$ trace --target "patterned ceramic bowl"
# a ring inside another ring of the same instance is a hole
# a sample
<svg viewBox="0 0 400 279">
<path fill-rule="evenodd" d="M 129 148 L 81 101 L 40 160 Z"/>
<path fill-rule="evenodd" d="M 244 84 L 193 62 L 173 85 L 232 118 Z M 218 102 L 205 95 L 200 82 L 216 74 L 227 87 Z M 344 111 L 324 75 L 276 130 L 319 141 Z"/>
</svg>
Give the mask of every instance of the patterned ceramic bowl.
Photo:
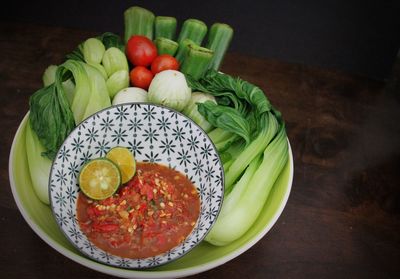
<svg viewBox="0 0 400 279">
<path fill-rule="evenodd" d="M 202 241 L 214 223 L 219 213 L 222 203 L 224 187 L 222 163 L 214 146 L 203 130 L 185 116 L 173 110 L 159 106 L 147 104 L 124 104 L 105 109 L 88 118 L 75 128 L 65 141 L 59 150 L 53 164 L 50 176 L 50 198 L 53 213 L 59 226 L 69 241 L 85 255 L 99 262 L 113 266 L 132 269 L 147 268 L 161 265 L 176 259 L 184 255 Z M 78 176 L 80 170 L 87 160 L 104 156 L 108 150 L 116 146 L 125 146 L 133 152 L 137 161 L 161 163 L 179 171 L 187 176 L 197 188 L 200 198 L 200 215 L 191 233 L 181 244 L 165 253 L 153 257 L 142 259 L 136 259 L 124 258 L 110 254 L 94 245 L 82 231 L 77 220 L 77 198 L 79 193 Z"/>
</svg>

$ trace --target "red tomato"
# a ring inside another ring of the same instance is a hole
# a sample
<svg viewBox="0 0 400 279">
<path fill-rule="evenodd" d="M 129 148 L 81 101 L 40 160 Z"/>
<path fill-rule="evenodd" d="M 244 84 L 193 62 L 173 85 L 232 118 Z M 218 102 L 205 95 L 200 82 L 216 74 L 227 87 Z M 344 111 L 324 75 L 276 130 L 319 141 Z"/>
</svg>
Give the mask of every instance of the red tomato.
<svg viewBox="0 0 400 279">
<path fill-rule="evenodd" d="M 126 52 L 128 60 L 135 66 L 144 66 L 146 67 L 150 65 L 157 56 L 157 49 L 155 45 L 151 40 L 144 36 L 134 35 L 128 40 L 126 48 Z"/>
<path fill-rule="evenodd" d="M 179 63 L 177 59 L 176 60 L 173 56 L 166 54 L 162 54 L 164 55 L 157 56 L 153 61 L 151 65 L 151 70 L 154 75 L 162 71 L 167 70 L 178 70 L 179 68 Z"/>
<path fill-rule="evenodd" d="M 132 85 L 138 87 L 142 88 L 146 90 L 147 90 L 153 78 L 153 75 L 151 71 L 145 67 L 141 66 L 137 66 L 131 70 L 130 73 L 130 80 Z"/>
</svg>

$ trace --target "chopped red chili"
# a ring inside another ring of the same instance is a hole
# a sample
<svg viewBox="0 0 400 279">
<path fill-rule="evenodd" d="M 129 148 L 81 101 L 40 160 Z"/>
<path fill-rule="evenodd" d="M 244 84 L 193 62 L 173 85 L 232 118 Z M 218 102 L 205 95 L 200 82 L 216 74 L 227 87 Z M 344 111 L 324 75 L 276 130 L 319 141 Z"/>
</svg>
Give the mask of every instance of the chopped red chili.
<svg viewBox="0 0 400 279">
<path fill-rule="evenodd" d="M 77 215 L 80 226 L 82 230 L 94 244 L 113 255 L 130 258 L 144 258 L 154 256 L 167 251 L 176 246 L 190 234 L 197 220 L 200 210 L 200 201 L 196 188 L 186 176 L 177 171 L 159 164 L 142 163 L 138 162 L 136 175 L 127 183 L 120 188 L 116 194 L 104 200 L 98 201 L 92 200 L 80 192 L 78 199 Z"/>
</svg>

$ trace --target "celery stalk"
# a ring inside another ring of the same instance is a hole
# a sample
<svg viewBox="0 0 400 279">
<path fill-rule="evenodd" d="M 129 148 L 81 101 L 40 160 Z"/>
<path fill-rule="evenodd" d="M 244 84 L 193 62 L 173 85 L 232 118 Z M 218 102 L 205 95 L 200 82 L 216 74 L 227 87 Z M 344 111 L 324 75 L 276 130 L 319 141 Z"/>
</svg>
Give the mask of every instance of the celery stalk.
<svg viewBox="0 0 400 279">
<path fill-rule="evenodd" d="M 158 55 L 167 54 L 173 56 L 175 55 L 179 45 L 178 44 L 178 43 L 172 40 L 166 38 L 160 37 L 159 37 L 154 41 L 157 48 L 157 51 Z"/>
<path fill-rule="evenodd" d="M 150 11 L 140 7 L 134 6 L 127 9 L 124 13 L 125 33 L 125 42 L 127 42 L 131 36 L 136 35 L 142 35 L 148 37 L 151 41 L 153 38 L 153 31 L 155 15 Z"/>
<path fill-rule="evenodd" d="M 198 45 L 202 45 L 201 44 L 207 32 L 207 25 L 203 22 L 199 20 L 195 19 L 188 19 L 184 21 L 184 22 L 177 41 L 180 43 L 185 39 L 189 39 L 191 40 Z"/>
<path fill-rule="evenodd" d="M 198 79 L 203 76 L 205 72 L 206 72 L 211 61 L 213 56 L 213 51 L 203 47 L 197 45 L 189 44 L 187 53 L 185 57 L 181 66 L 181 71 L 185 74 L 192 76 L 194 79 Z"/>
<path fill-rule="evenodd" d="M 155 19 L 155 38 L 166 38 L 172 40 L 174 40 L 176 31 L 177 23 L 177 22 L 176 18 L 172 17 L 164 16 L 157 16 Z"/>
<path fill-rule="evenodd" d="M 214 51 L 214 55 L 209 67 L 213 69 L 218 70 L 226 52 L 229 46 L 233 36 L 233 29 L 229 25 L 220 23 L 216 23 L 211 26 L 208 36 L 208 40 L 207 47 L 208 48 Z"/>
</svg>

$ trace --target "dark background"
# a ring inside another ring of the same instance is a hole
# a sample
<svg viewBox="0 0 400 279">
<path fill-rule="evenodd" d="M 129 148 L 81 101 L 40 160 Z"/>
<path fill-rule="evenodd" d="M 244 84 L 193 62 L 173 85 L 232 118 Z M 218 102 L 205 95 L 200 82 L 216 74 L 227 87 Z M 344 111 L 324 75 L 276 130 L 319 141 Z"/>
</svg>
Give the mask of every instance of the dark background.
<svg viewBox="0 0 400 279">
<path fill-rule="evenodd" d="M 228 23 L 234 28 L 235 34 L 230 51 L 243 53 L 266 58 L 315 66 L 368 76 L 372 78 L 383 79 L 388 78 L 400 46 L 400 1 L 354 1 L 336 0 L 320 1 L 316 0 L 294 1 L 281 1 L 277 0 L 263 1 L 118 1 L 103 0 L 71 1 L 11 1 L 1 8 L 1 20 L 43 24 L 97 31 L 112 31 L 123 35 L 123 11 L 130 6 L 137 5 L 147 8 L 157 15 L 171 15 L 176 17 L 181 24 L 184 19 L 191 17 L 203 20 L 210 26 L 216 20 Z"/>
</svg>

